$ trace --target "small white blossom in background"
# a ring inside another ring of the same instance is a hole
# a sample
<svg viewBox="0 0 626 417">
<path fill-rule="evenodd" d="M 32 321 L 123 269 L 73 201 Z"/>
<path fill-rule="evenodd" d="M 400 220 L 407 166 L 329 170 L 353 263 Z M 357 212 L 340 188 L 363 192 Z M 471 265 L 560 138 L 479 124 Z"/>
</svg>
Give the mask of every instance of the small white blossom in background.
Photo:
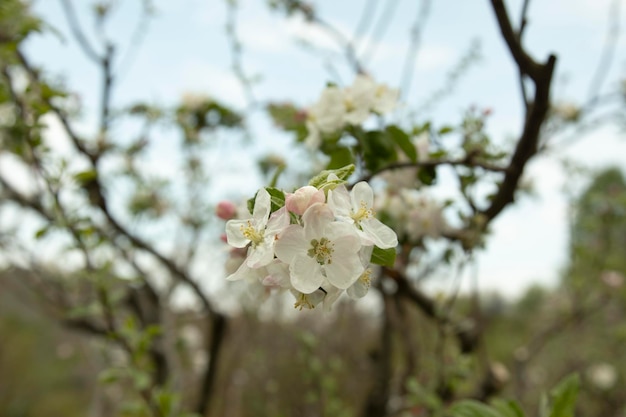
<svg viewBox="0 0 626 417">
<path fill-rule="evenodd" d="M 601 279 L 604 283 L 606 285 L 611 288 L 619 288 L 623 286 L 625 280 L 624 276 L 620 273 L 616 271 L 603 271 L 601 274 Z"/>
<path fill-rule="evenodd" d="M 589 380 L 593 384 L 598 388 L 602 390 L 609 390 L 614 387 L 617 382 L 618 378 L 618 374 L 614 366 L 608 363 L 603 362 L 594 364 L 588 367 L 586 371 L 586 375 Z"/>
<path fill-rule="evenodd" d="M 307 114 L 306 126 L 308 134 L 304 141 L 310 149 L 317 149 L 321 145 L 324 135 L 330 135 L 338 132 L 348 125 L 361 125 L 373 114 L 383 115 L 391 112 L 396 108 L 399 95 L 398 89 L 392 89 L 385 85 L 376 83 L 371 77 L 364 75 L 357 75 L 352 85 L 342 89 L 336 86 L 329 86 L 324 89 L 318 101 L 308 109 Z"/>
<path fill-rule="evenodd" d="M 388 195 L 380 209 L 386 213 L 395 229 L 401 237 L 413 242 L 419 241 L 425 237 L 438 238 L 448 229 L 448 225 L 443 214 L 443 206 L 433 199 L 414 190 L 403 189 L 398 192 L 393 192 Z"/>
<path fill-rule="evenodd" d="M 284 193 L 272 188 L 272 195 L 263 187 L 255 197 L 252 217 L 245 219 L 231 219 L 226 224 L 227 243 L 236 248 L 228 262 L 229 272 L 228 280 L 243 280 L 254 286 L 290 290 L 296 299 L 295 308 L 310 309 L 321 303 L 328 310 L 344 291 L 352 298 L 360 298 L 366 295 L 370 287 L 372 270 L 370 264 L 375 246 L 381 250 L 394 251 L 398 241 L 394 231 L 375 218 L 373 189 L 365 182 L 359 182 L 350 192 L 338 177 L 330 173 L 319 188 L 311 185 L 300 188 L 293 193 Z M 281 200 L 274 197 L 278 194 L 284 196 L 284 207 L 275 207 Z M 242 250 L 246 255 L 241 258 Z"/>
</svg>

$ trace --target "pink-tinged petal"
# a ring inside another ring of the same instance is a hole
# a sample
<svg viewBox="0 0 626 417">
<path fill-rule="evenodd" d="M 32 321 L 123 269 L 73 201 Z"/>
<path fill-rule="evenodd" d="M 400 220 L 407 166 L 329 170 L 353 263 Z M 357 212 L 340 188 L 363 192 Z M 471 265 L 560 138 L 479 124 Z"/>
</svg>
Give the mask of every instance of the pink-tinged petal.
<svg viewBox="0 0 626 417">
<path fill-rule="evenodd" d="M 361 181 L 352 188 L 351 195 L 353 209 L 357 212 L 363 203 L 368 209 L 371 209 L 373 205 L 373 201 L 374 197 L 372 188 L 367 182 Z"/>
<path fill-rule="evenodd" d="M 307 209 L 302 218 L 304 223 L 305 233 L 305 238 L 308 240 L 321 237 L 322 236 L 327 225 L 334 220 L 334 215 L 328 206 L 323 203 L 317 203 L 312 205 Z"/>
<path fill-rule="evenodd" d="M 308 294 L 313 292 L 319 288 L 324 279 L 320 265 L 314 260 L 306 255 L 297 255 L 293 260 L 289 267 L 292 287 L 302 293 Z"/>
<path fill-rule="evenodd" d="M 291 288 L 291 285 L 288 265 L 277 260 L 266 266 L 267 274 L 263 279 L 262 284 L 268 286 L 272 286 L 284 288 Z"/>
<path fill-rule="evenodd" d="M 295 191 L 293 194 L 286 194 L 285 206 L 290 212 L 301 215 L 312 205 L 316 203 L 323 203 L 325 200 L 324 192 L 312 186 L 304 186 Z"/>
<path fill-rule="evenodd" d="M 274 249 L 272 244 L 265 241 L 263 243 L 258 245 L 251 248 L 245 262 L 249 267 L 254 268 L 258 268 L 269 264 L 274 258 Z"/>
<path fill-rule="evenodd" d="M 269 194 L 265 188 L 261 188 L 258 192 L 255 199 L 255 204 L 252 217 L 256 222 L 259 227 L 264 227 L 266 224 L 270 213 L 271 207 L 271 198 Z"/>
<path fill-rule="evenodd" d="M 227 243 L 232 246 L 237 248 L 241 248 L 246 246 L 250 241 L 249 239 L 245 238 L 242 232 L 242 228 L 249 226 L 247 220 L 229 220 L 226 224 L 225 228 L 226 232 L 227 239 Z"/>
<path fill-rule="evenodd" d="M 290 217 L 285 206 L 275 212 L 271 215 L 266 227 L 265 235 L 276 235 L 289 226 L 290 222 Z"/>
<path fill-rule="evenodd" d="M 277 257 L 283 262 L 290 264 L 295 256 L 298 254 L 305 254 L 311 244 L 305 240 L 304 233 L 304 229 L 298 225 L 291 225 L 284 229 L 282 233 L 278 234 L 274 249 Z"/>
<path fill-rule="evenodd" d="M 373 240 L 375 245 L 382 249 L 394 248 L 398 245 L 398 241 L 396 233 L 392 229 L 375 218 L 369 218 L 371 219 L 366 219 L 360 222 L 361 227 L 366 234 Z"/>
<path fill-rule="evenodd" d="M 364 268 L 357 254 L 355 253 L 338 253 L 334 252 L 332 262 L 325 265 L 326 277 L 331 284 L 340 289 L 346 289 L 352 285 L 357 280 L 364 270 Z"/>
</svg>

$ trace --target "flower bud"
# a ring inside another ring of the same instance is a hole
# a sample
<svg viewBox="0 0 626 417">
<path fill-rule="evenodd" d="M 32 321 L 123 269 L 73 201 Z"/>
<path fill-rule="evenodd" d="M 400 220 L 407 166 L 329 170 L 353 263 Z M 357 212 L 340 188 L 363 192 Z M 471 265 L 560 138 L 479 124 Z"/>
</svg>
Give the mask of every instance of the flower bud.
<svg viewBox="0 0 626 417">
<path fill-rule="evenodd" d="M 287 193 L 285 200 L 285 205 L 288 211 L 296 214 L 301 215 L 312 205 L 316 203 L 323 203 L 325 200 L 324 192 L 312 186 L 305 186 L 300 188 L 293 193 Z"/>
<path fill-rule="evenodd" d="M 236 212 L 236 207 L 232 202 L 228 201 L 221 201 L 216 208 L 216 214 L 220 219 L 225 220 L 230 220 L 235 216 Z"/>
</svg>

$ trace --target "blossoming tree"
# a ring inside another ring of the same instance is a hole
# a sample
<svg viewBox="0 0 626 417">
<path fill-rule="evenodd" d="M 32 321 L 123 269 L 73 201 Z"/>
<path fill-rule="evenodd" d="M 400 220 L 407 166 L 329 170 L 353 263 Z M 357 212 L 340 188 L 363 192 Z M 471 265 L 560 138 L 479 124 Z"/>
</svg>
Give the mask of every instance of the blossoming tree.
<svg viewBox="0 0 626 417">
<path fill-rule="evenodd" d="M 329 83 L 308 106 L 271 102 L 261 108 L 308 158 L 321 162 L 312 173 L 288 179 L 283 162 L 264 161 L 272 177 L 241 208 L 229 201 L 218 202 L 209 191 L 220 174 L 204 163 L 216 150 L 206 143 L 208 135 L 250 135 L 246 114 L 209 97 L 189 96 L 172 109 L 141 103 L 116 109 L 111 97 L 117 83 L 116 46 L 108 40 L 105 28 L 116 2 L 97 2 L 95 9 L 97 41 L 88 39 L 70 0 L 60 1 L 76 43 L 102 76 L 96 133 L 88 134 L 79 124 L 80 105 L 70 91 L 37 66 L 27 51 L 26 40 L 50 29 L 20 0 L 6 0 L 0 7 L 0 161 L 6 168 L 0 169 L 3 263 L 25 273 L 27 284 L 42 296 L 51 316 L 66 326 L 101 338 L 117 355 L 100 375 L 101 382 L 123 386 L 121 414 L 143 416 L 227 415 L 219 381 L 235 381 L 237 373 L 227 374 L 222 357 L 237 345 L 227 335 L 228 324 L 235 326 L 240 316 L 203 278 L 210 274 L 235 283 L 265 300 L 279 303 L 281 292 L 289 293 L 297 314 L 322 310 L 326 320 L 342 298 L 375 300 L 375 342 L 368 370 L 349 370 L 350 375 L 367 382 L 353 411 L 365 417 L 396 415 L 523 416 L 517 403 L 497 400 L 489 406 L 486 401 L 499 395 L 508 377 L 501 364 L 489 359 L 482 346 L 485 327 L 478 301 L 467 310 L 455 310 L 455 293 L 439 299 L 422 288 L 421 277 L 441 266 L 461 270 L 486 243 L 492 222 L 520 195 L 523 175 L 529 161 L 544 149 L 546 135 L 565 124 L 583 121 L 589 108 L 560 119 L 550 100 L 557 56 L 537 56 L 522 45 L 528 2 L 524 2 L 521 21 L 516 29 L 503 0 L 489 1 L 501 37 L 518 72 L 523 102 L 523 123 L 511 148 L 498 148 L 484 129 L 491 111 L 469 109 L 459 125 L 391 121 L 394 113 L 404 106 L 401 91 L 377 80 L 360 60 L 348 38 L 322 18 L 310 4 L 296 0 L 271 1 L 269 7 L 321 28 L 338 41 L 354 74 L 347 85 Z M 400 318 L 407 304 L 418 310 L 436 331 L 438 359 L 427 375 L 428 383 L 416 385 L 414 337 Z M 165 124 L 181 137 L 178 157 L 167 161 L 177 169 L 175 178 L 161 179 L 145 168 L 155 132 Z M 578 379 L 568 377 L 553 392 L 542 413 L 552 416 L 571 416 Z M 195 378 L 184 382 L 180 339 L 185 315 L 203 341 L 193 354 Z M 439 200 L 428 191 L 445 172 L 458 186 L 456 200 Z M 301 365 L 330 387 L 336 386 L 323 378 L 323 364 L 312 360 Z M 312 400 L 320 407 L 308 415 L 335 415 L 324 394 Z M 251 81 L 236 58 L 233 69 L 252 98 Z M 242 50 L 231 18 L 227 27 L 235 59 Z M 66 147 L 58 147 L 50 139 L 49 125 L 60 128 Z M 189 311 L 176 307 L 176 291 L 186 291 Z M 460 377 L 456 371 L 472 360 L 471 376 Z M 228 256 L 201 263 L 228 245 Z M 207 244 L 206 235 L 218 236 L 224 231 L 223 242 Z M 234 148 L 239 155 L 246 142 L 243 138 Z M 313 350 L 317 342 L 305 339 L 304 345 Z M 417 401 L 406 392 L 411 385 Z M 236 2 L 226 2 L 234 14 Z M 143 2 L 146 15 L 152 4 Z M 395 358 L 404 354 L 402 367 Z"/>
</svg>

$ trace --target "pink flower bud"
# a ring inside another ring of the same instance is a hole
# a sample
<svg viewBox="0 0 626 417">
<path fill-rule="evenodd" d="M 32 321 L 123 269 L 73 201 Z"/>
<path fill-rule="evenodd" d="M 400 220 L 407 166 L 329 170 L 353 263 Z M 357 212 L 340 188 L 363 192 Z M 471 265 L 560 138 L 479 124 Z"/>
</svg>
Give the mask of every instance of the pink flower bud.
<svg viewBox="0 0 626 417">
<path fill-rule="evenodd" d="M 221 201 L 216 208 L 216 215 L 221 219 L 226 220 L 230 220 L 235 216 L 236 212 L 236 207 L 232 202 L 228 201 Z"/>
<path fill-rule="evenodd" d="M 227 237 L 226 233 L 222 233 L 220 236 L 220 240 L 225 243 L 227 243 Z"/>
<path fill-rule="evenodd" d="M 286 198 L 285 205 L 288 211 L 296 214 L 301 215 L 312 205 L 316 203 L 323 203 L 325 200 L 325 196 L 323 190 L 319 190 L 312 186 L 305 186 L 300 188 L 293 193 L 287 193 Z"/>
</svg>

